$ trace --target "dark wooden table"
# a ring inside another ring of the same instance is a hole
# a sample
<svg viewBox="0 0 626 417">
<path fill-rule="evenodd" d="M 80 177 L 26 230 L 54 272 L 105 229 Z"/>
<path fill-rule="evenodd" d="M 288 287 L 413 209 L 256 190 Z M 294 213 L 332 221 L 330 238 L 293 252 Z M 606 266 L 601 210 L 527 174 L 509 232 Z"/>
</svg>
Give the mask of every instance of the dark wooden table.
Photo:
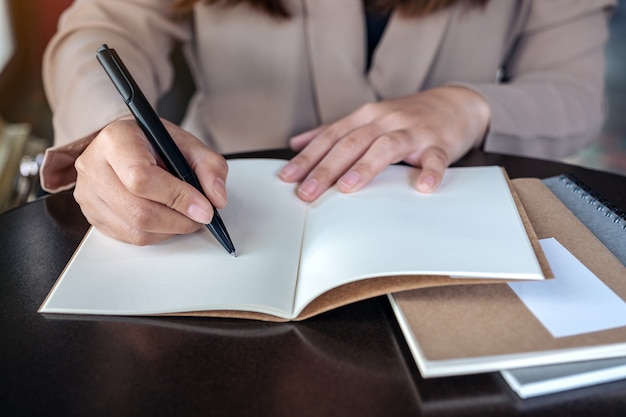
<svg viewBox="0 0 626 417">
<path fill-rule="evenodd" d="M 420 377 L 384 297 L 363 301 L 299 323 L 268 323 L 240 320 L 193 318 L 166 318 L 44 317 L 36 312 L 89 226 L 69 192 L 52 195 L 0 215 L 0 413 L 9 416 L 49 415 L 78 416 L 150 416 L 165 415 L 188 416 L 407 416 L 412 415 L 457 416 L 519 415 L 622 416 L 626 409 L 626 380 L 523 401 L 510 391 L 497 373 L 425 380 Z M 512 178 L 527 176 L 543 178 L 571 172 L 619 207 L 626 211 L 626 178 L 563 164 L 473 151 L 456 165 L 504 165 Z M 290 151 L 278 150 L 236 156 L 289 157 Z"/>
</svg>

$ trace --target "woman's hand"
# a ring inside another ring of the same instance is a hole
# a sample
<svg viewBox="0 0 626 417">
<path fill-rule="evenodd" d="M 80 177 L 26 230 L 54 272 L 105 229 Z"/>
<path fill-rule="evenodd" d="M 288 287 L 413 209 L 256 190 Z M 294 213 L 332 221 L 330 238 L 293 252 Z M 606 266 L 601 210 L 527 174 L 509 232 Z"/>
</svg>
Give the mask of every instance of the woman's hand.
<svg viewBox="0 0 626 417">
<path fill-rule="evenodd" d="M 228 168 L 225 160 L 218 154 L 210 150 L 193 136 L 171 123 L 164 123 L 197 176 L 209 200 L 192 186 L 177 178 L 162 167 L 160 160 L 134 119 L 121 119 L 110 124 L 101 131 L 76 161 L 77 178 L 74 196 L 87 220 L 104 233 L 120 240 L 138 245 L 152 244 L 177 234 L 191 233 L 211 221 L 213 214 L 211 202 L 218 208 L 223 208 L 226 204 L 225 180 Z"/>
<path fill-rule="evenodd" d="M 448 86 L 436 88 L 398 99 L 366 104 L 348 116 L 328 126 L 324 126 L 293 137 L 290 141 L 291 147 L 300 152 L 280 171 L 280 177 L 287 182 L 302 182 L 297 191 L 300 198 L 306 201 L 313 201 L 335 183 L 340 191 L 348 193 L 361 189 L 388 165 L 402 161 L 422 168 L 415 185 L 418 191 L 426 193 L 432 192 L 439 186 L 446 168 L 474 147 L 480 144 L 489 126 L 490 110 L 488 103 L 477 93 L 465 87 Z"/>
</svg>

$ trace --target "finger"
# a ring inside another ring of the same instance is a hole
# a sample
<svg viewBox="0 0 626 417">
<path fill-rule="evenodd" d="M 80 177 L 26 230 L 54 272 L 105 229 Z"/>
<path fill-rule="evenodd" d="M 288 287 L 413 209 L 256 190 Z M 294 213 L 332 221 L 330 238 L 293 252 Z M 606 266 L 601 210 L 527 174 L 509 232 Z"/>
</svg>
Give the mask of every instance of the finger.
<svg viewBox="0 0 626 417">
<path fill-rule="evenodd" d="M 220 155 L 210 150 L 202 145 L 197 151 L 193 157 L 189 158 L 191 162 L 190 164 L 198 179 L 200 181 L 201 187 L 205 195 L 210 201 L 214 205 L 218 208 L 224 208 L 227 203 L 227 198 L 226 180 L 228 172 L 228 165 L 225 159 Z"/>
<path fill-rule="evenodd" d="M 119 196 L 132 201 L 133 204 L 140 205 L 141 209 L 135 214 L 136 219 L 132 220 L 136 227 L 146 230 L 153 230 L 157 225 L 151 224 L 141 213 L 153 209 L 147 202 L 158 203 L 185 216 L 198 223 L 206 224 L 210 222 L 213 216 L 213 209 L 208 199 L 199 191 L 189 184 L 174 176 L 159 166 L 140 161 L 124 165 L 117 164 L 113 168 L 122 186 L 130 195 Z M 161 218 L 165 213 L 158 209 Z"/>
<path fill-rule="evenodd" d="M 90 224 L 91 224 L 103 233 L 118 240 L 135 245 L 142 246 L 153 244 L 164 240 L 172 236 L 174 233 L 169 233 L 150 232 L 136 228 L 116 215 L 116 214 L 103 200 L 91 198 L 91 207 L 86 207 L 81 203 L 81 209 Z M 186 231 L 186 233 L 190 233 L 203 226 L 193 222 L 194 228 Z M 90 216 L 88 213 L 97 213 L 97 217 Z M 79 201 L 79 197 L 75 197 Z"/>
<path fill-rule="evenodd" d="M 337 181 L 338 189 L 342 192 L 349 193 L 357 191 L 366 185 L 389 165 L 400 161 L 405 154 L 411 149 L 411 140 L 406 131 L 394 131 L 383 134 L 376 139 L 362 157 L 343 175 Z"/>
<path fill-rule="evenodd" d="M 147 200 L 161 204 L 182 214 L 199 223 L 205 224 L 211 221 L 213 214 L 213 209 L 208 199 L 199 191 L 192 186 L 174 176 L 158 165 L 152 148 L 135 122 L 127 122 L 118 124 L 112 128 L 107 128 L 98 139 L 100 146 L 104 153 L 104 159 L 108 164 L 124 190 L 138 198 L 133 200 L 137 203 Z M 144 230 L 148 226 L 144 224 L 145 218 L 138 211 L 136 223 L 137 228 Z M 110 194 L 105 200 L 111 204 L 120 197 Z M 103 158 L 98 155 L 94 157 L 88 154 L 90 161 L 98 162 Z M 106 184 L 98 184 L 99 189 L 106 190 Z M 107 184 L 117 185 L 112 179 Z M 183 138 L 183 142 L 189 140 L 189 138 Z M 103 172 L 108 168 L 103 168 L 99 171 Z M 91 153 L 93 149 L 87 149 Z M 122 193 L 122 189 L 116 191 Z"/>
<path fill-rule="evenodd" d="M 305 132 L 303 137 L 297 141 L 307 142 L 304 147 L 281 171 L 279 175 L 282 180 L 288 182 L 293 182 L 302 181 L 322 160 L 335 145 L 339 141 L 351 133 L 354 129 L 367 124 L 363 119 L 361 110 L 356 112 L 334 123 L 327 127 L 322 126 L 317 130 L 310 131 L 318 134 L 309 137 Z"/>
<path fill-rule="evenodd" d="M 209 148 L 198 139 L 183 129 L 167 121 L 164 121 L 165 126 L 170 132 L 190 166 L 196 175 L 201 185 L 202 191 L 212 204 L 219 208 L 225 207 L 227 202 L 226 180 L 228 172 L 228 165 L 223 156 Z"/>
<path fill-rule="evenodd" d="M 300 151 L 313 139 L 320 134 L 323 130 L 327 128 L 327 126 L 323 125 L 311 130 L 307 131 L 293 137 L 289 141 L 289 145 L 292 149 L 296 151 Z"/>
<path fill-rule="evenodd" d="M 151 186 L 161 193 L 165 187 L 158 185 L 163 181 L 172 181 L 177 185 L 187 186 L 197 193 L 194 189 L 171 175 L 156 165 L 150 166 L 148 172 L 132 175 L 132 179 L 125 184 L 111 167 L 105 164 L 103 168 L 95 169 L 92 163 L 90 171 L 98 172 L 95 177 L 90 177 L 82 166 L 82 160 L 77 160 L 77 170 L 80 174 L 77 179 L 76 190 L 77 200 L 84 206 L 92 208 L 92 221 L 104 223 L 118 219 L 130 228 L 141 232 L 179 234 L 188 233 L 197 229 L 196 223 L 204 223 L 204 220 L 194 220 L 160 202 L 153 199 L 157 192 L 151 191 Z M 142 181 L 135 180 L 140 176 L 157 180 L 149 180 L 146 187 L 140 185 Z M 99 212 L 105 204 L 113 216 L 107 216 Z M 92 207 L 102 201 L 99 207 Z M 212 210 L 207 216 L 212 218 Z M 160 181 L 159 176 L 165 177 Z M 124 240 L 136 240 L 130 238 Z M 143 194 L 148 195 L 147 199 Z"/>
<path fill-rule="evenodd" d="M 448 155 L 442 148 L 435 146 L 431 146 L 422 152 L 421 163 L 422 169 L 416 181 L 416 189 L 420 192 L 427 193 L 431 193 L 437 189 L 440 184 L 446 169 L 450 163 Z"/>
<path fill-rule="evenodd" d="M 304 148 L 283 167 L 279 173 L 279 177 L 286 182 L 295 182 L 303 180 L 313 167 L 317 165 L 334 145 L 338 139 L 336 134 L 329 128 L 321 129 L 319 133 L 311 138 L 307 137 L 308 141 Z"/>
<path fill-rule="evenodd" d="M 99 210 L 101 214 L 107 215 L 107 222 L 101 222 L 97 219 L 90 221 L 92 225 L 105 234 L 121 241 L 139 246 L 149 245 L 163 241 L 175 235 L 191 233 L 203 227 L 202 225 L 194 222 L 192 228 L 188 229 L 181 233 L 159 232 L 154 232 L 137 229 L 130 224 L 118 218 L 111 216 L 112 212 L 105 206 L 101 206 Z"/>
<path fill-rule="evenodd" d="M 186 217 L 167 208 L 157 203 L 148 202 L 148 209 L 145 201 L 139 199 L 126 191 L 111 169 L 95 169 L 100 168 L 91 163 L 89 172 L 98 172 L 96 176 L 83 175 L 81 164 L 77 159 L 78 173 L 74 196 L 87 220 L 93 225 L 106 234 L 119 240 L 138 245 L 143 245 L 158 242 L 174 234 L 189 233 L 198 229 L 199 225 Z M 175 218 L 169 219 L 173 213 Z"/>
<path fill-rule="evenodd" d="M 353 130 L 339 140 L 327 153 L 321 161 L 311 171 L 297 190 L 298 196 L 305 201 L 312 201 L 316 199 L 325 191 L 335 183 L 355 162 L 361 158 L 378 135 L 377 128 L 373 125 L 370 124 Z"/>
</svg>

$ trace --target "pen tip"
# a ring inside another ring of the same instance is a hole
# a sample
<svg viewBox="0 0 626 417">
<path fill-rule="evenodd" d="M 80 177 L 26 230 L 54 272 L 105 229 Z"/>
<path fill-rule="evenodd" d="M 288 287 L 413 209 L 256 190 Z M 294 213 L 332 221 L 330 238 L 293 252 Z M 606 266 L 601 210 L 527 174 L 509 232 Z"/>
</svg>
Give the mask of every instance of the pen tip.
<svg viewBox="0 0 626 417">
<path fill-rule="evenodd" d="M 232 250 L 234 251 L 230 252 L 231 255 L 236 258 L 238 255 L 237 256 L 237 252 L 236 250 Z"/>
</svg>

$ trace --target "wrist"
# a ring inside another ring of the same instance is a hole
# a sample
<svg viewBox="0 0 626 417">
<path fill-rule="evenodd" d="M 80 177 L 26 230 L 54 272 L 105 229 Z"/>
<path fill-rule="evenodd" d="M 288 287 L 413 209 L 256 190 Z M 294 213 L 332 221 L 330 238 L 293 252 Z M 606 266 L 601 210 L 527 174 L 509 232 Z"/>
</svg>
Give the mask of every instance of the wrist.
<svg viewBox="0 0 626 417">
<path fill-rule="evenodd" d="M 489 130 L 491 119 L 491 107 L 485 97 L 475 90 L 470 87 L 463 85 L 449 85 L 444 87 L 450 94 L 451 98 L 461 111 L 464 116 L 466 123 L 466 132 L 471 136 L 473 147 L 478 148 L 482 146 Z"/>
</svg>

